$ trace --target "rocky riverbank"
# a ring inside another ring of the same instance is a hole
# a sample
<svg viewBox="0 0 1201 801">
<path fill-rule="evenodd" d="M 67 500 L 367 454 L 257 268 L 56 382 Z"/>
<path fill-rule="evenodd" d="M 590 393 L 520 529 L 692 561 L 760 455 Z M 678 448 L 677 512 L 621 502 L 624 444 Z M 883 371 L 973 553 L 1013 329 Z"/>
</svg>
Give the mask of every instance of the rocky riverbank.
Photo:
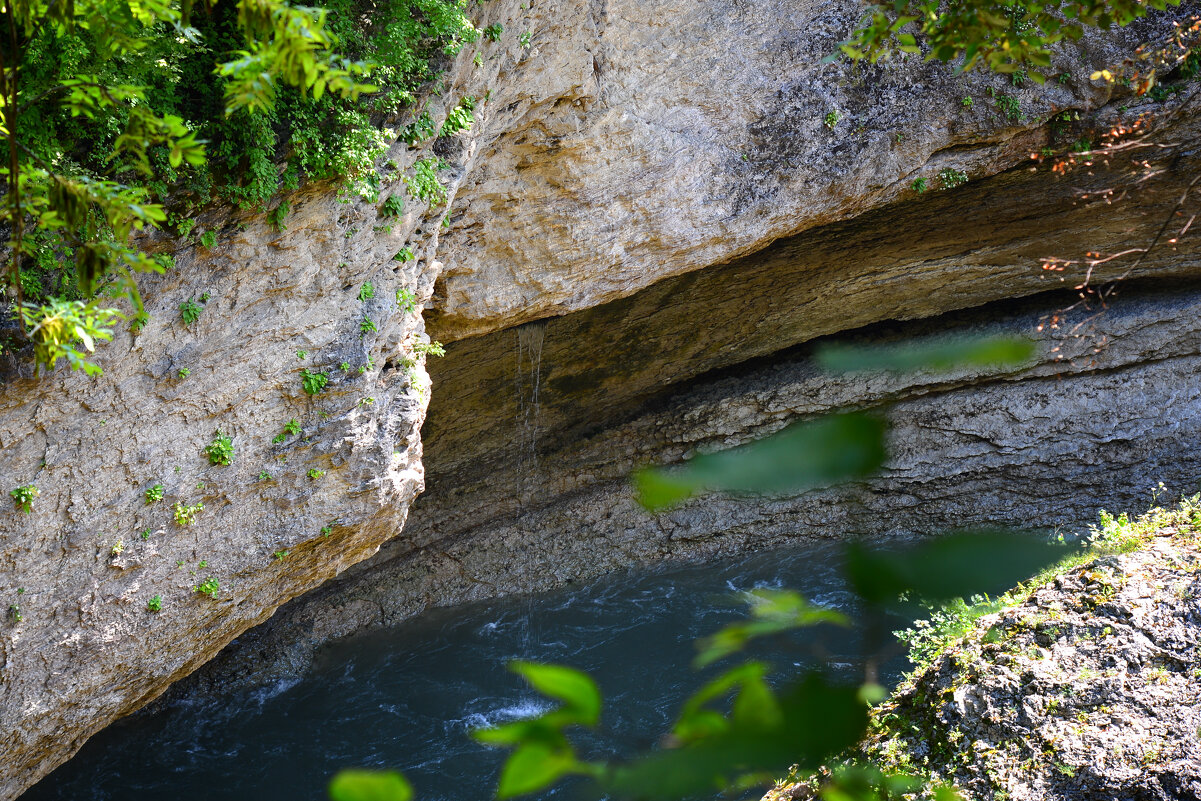
<svg viewBox="0 0 1201 801">
<path fill-rule="evenodd" d="M 1201 798 L 1201 500 L 1196 497 L 1171 510 L 1156 509 L 1133 522 L 1109 518 L 1100 533 L 1106 543 L 1101 554 L 1004 599 L 1013 604 L 978 618 L 962 638 L 947 637 L 934 629 L 955 626 L 955 616 L 945 617 L 918 635 L 919 653 L 926 662 L 876 713 L 865 755 L 888 770 L 927 777 L 927 789 L 946 782 L 955 786 L 966 801 L 1085 801 L 1089 799 L 1136 799 L 1140 801 L 1179 801 Z M 810 788 L 795 786 L 774 791 L 767 799 L 812 798 Z M 971 617 L 971 609 L 962 609 L 957 618 Z"/>
</svg>

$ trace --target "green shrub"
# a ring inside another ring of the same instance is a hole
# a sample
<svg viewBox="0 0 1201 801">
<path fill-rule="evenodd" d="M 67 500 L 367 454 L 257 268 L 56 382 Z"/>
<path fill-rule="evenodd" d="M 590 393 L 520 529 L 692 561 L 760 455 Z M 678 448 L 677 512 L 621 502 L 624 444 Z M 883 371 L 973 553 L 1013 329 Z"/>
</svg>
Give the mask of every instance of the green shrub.
<svg viewBox="0 0 1201 801">
<path fill-rule="evenodd" d="M 156 484 L 145 490 L 145 501 L 147 505 L 157 502 L 163 499 L 164 495 L 164 485 L 160 483 L 156 483 Z"/>
<path fill-rule="evenodd" d="M 204 448 L 204 451 L 213 465 L 227 465 L 231 464 L 234 455 L 234 451 L 232 443 L 232 438 L 223 434 L 218 430 L 214 433 L 214 437 L 210 444 Z"/>
<path fill-rule="evenodd" d="M 419 142 L 429 138 L 433 135 L 436 129 L 432 119 L 427 111 L 423 111 L 420 116 L 403 129 L 400 135 L 400 139 L 404 141 L 410 146 L 414 146 Z"/>
<path fill-rule="evenodd" d="M 31 514 L 33 501 L 41 494 L 36 486 L 32 484 L 28 484 L 16 488 L 10 491 L 10 495 L 14 500 L 16 508 L 27 514 Z"/>
<path fill-rule="evenodd" d="M 449 114 L 442 126 L 439 133 L 440 136 L 449 136 L 468 129 L 474 124 L 473 112 L 475 105 L 475 99 L 470 96 L 464 96 Z"/>
<path fill-rule="evenodd" d="M 214 600 L 218 598 L 220 586 L 218 581 L 210 576 L 206 578 L 192 588 L 193 592 L 207 596 Z"/>
<path fill-rule="evenodd" d="M 403 214 L 404 206 L 403 194 L 395 193 L 386 198 L 379 211 L 380 216 L 389 217 L 397 217 Z"/>
<path fill-rule="evenodd" d="M 440 182 L 437 172 L 449 166 L 438 157 L 426 157 L 415 163 L 413 176 L 407 176 L 403 179 L 411 195 L 419 201 L 428 203 L 432 208 L 445 202 L 447 198 L 447 188 Z"/>
<path fill-rule="evenodd" d="M 182 527 L 190 525 L 194 523 L 199 512 L 203 511 L 204 507 L 203 503 L 186 506 L 176 501 L 174 508 L 174 520 L 176 524 Z"/>
<path fill-rule="evenodd" d="M 302 385 L 305 392 L 310 395 L 314 395 L 318 394 L 324 389 L 328 382 L 328 374 L 320 372 L 313 372 L 304 367 L 301 371 Z"/>
<path fill-rule="evenodd" d="M 190 298 L 179 305 L 179 309 L 185 326 L 189 326 L 198 320 L 203 310 L 203 306 Z"/>
<path fill-rule="evenodd" d="M 445 356 L 444 346 L 440 342 L 434 341 L 426 342 L 418 341 L 413 344 L 413 352 L 423 355 L 439 357 Z"/>
</svg>

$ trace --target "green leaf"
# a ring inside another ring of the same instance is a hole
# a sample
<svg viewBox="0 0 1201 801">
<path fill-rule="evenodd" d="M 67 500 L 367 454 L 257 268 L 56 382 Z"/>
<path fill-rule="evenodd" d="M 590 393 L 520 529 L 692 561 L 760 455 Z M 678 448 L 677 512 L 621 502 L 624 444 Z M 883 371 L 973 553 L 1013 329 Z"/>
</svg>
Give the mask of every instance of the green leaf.
<svg viewBox="0 0 1201 801">
<path fill-rule="evenodd" d="M 556 748 L 543 743 L 528 743 L 517 748 L 510 756 L 503 767 L 496 793 L 497 799 L 506 799 L 543 789 L 562 777 L 576 771 L 577 763 L 574 754 L 569 747 Z"/>
<path fill-rule="evenodd" d="M 712 734 L 674 749 L 660 749 L 625 766 L 617 766 L 601 784 L 613 797 L 647 799 L 673 799 L 711 794 L 746 776 L 781 776 L 795 763 L 800 771 L 811 771 L 840 751 L 859 741 L 866 728 L 866 707 L 858 697 L 857 687 L 833 684 L 820 674 L 808 674 L 796 685 L 778 697 L 780 716 L 750 716 Z"/>
<path fill-rule="evenodd" d="M 815 359 L 820 366 L 832 372 L 886 371 L 893 372 L 913 372 L 919 370 L 943 371 L 964 367 L 1016 368 L 1027 364 L 1035 354 L 1035 342 L 1022 337 L 1004 336 L 967 338 L 947 338 L 923 344 L 906 344 L 867 347 L 838 344 L 825 345 L 816 352 Z"/>
<path fill-rule="evenodd" d="M 547 743 L 556 743 L 562 739 L 561 728 L 575 721 L 561 715 L 555 716 L 553 712 L 536 718 L 514 721 L 508 724 L 472 730 L 471 736 L 476 740 L 487 745 L 505 746 L 535 741 Z"/>
<path fill-rule="evenodd" d="M 885 424 L 881 418 L 861 413 L 828 416 L 814 421 L 795 424 L 762 440 L 718 453 L 697 456 L 677 468 L 656 468 L 640 470 L 634 477 L 641 504 L 651 510 L 666 508 L 702 491 L 771 493 L 792 492 L 869 475 L 883 464 Z"/>
<path fill-rule="evenodd" d="M 844 615 L 834 610 L 812 605 L 797 592 L 788 590 L 758 589 L 747 594 L 751 599 L 753 620 L 729 625 L 709 637 L 697 642 L 697 646 L 701 651 L 694 661 L 696 667 L 703 667 L 741 649 L 751 640 L 757 637 L 774 635 L 799 628 L 825 623 L 842 626 L 850 626 L 850 620 Z"/>
<path fill-rule="evenodd" d="M 856 592 L 870 603 L 883 603 L 894 600 L 902 593 L 911 592 L 929 601 L 963 597 L 1012 585 L 1029 578 L 1041 569 L 1071 553 L 1075 549 L 1061 543 L 1053 543 L 1040 536 L 1001 532 L 977 532 L 941 536 L 901 552 L 870 550 L 856 543 L 847 548 L 846 571 Z"/>
<path fill-rule="evenodd" d="M 359 769 L 348 769 L 340 771 L 331 781 L 328 790 L 331 801 L 410 801 L 413 795 L 412 789 L 407 781 L 400 773 L 393 771 L 378 771 Z"/>
<path fill-rule="evenodd" d="M 564 702 L 567 708 L 578 715 L 578 722 L 593 727 L 599 720 L 602 703 L 601 694 L 591 677 L 581 671 L 563 666 L 516 661 L 510 664 L 510 669 L 524 677 L 534 689 L 550 697 Z"/>
</svg>

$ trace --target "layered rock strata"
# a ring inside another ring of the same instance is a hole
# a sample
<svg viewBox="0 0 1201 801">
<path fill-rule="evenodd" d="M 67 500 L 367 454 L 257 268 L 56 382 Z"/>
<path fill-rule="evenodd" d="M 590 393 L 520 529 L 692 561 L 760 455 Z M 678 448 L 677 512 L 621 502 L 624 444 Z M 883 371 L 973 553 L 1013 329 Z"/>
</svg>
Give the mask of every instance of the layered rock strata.
<svg viewBox="0 0 1201 801">
<path fill-rule="evenodd" d="M 628 566 L 666 558 L 707 558 L 806 537 L 837 538 L 865 534 L 916 535 L 976 524 L 1079 528 L 1094 518 L 1097 508 L 1141 509 L 1161 481 L 1174 492 L 1193 491 L 1201 467 L 1201 382 L 1195 378 L 1201 363 L 1201 289 L 1152 286 L 1125 296 L 1099 317 L 1083 309 L 1061 316 L 1057 329 L 1047 333 L 1055 296 L 986 310 L 992 322 L 982 325 L 980 309 L 930 322 L 871 328 L 856 337 L 866 343 L 940 332 L 1021 333 L 1044 337 L 1041 363 L 1023 372 L 1000 376 L 965 370 L 950 374 L 832 376 L 814 368 L 806 347 L 693 382 L 593 435 L 553 449 L 541 449 L 524 416 L 497 425 L 496 437 L 512 444 L 514 468 L 453 497 L 458 516 L 439 508 L 436 487 L 418 502 L 404 536 L 424 539 L 391 542 L 372 561 L 289 606 L 262 628 L 250 633 L 185 685 L 189 692 L 239 679 L 261 680 L 304 670 L 315 648 L 332 637 L 395 623 L 430 606 L 547 588 Z M 883 408 L 891 422 L 890 457 L 880 477 L 860 484 L 768 499 L 705 497 L 655 517 L 639 508 L 627 476 L 637 466 L 730 446 L 763 436 L 796 419 L 850 407 Z"/>
</svg>

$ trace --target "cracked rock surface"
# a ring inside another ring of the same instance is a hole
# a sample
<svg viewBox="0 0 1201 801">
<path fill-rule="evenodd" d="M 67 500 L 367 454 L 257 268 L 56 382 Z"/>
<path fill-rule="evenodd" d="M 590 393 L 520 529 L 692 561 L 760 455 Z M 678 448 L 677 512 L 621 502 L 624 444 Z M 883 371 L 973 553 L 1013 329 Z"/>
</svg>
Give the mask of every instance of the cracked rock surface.
<svg viewBox="0 0 1201 801">
<path fill-rule="evenodd" d="M 1058 577 L 1019 606 L 982 618 L 962 643 L 952 647 L 901 692 L 879 715 L 912 722 L 896 740 L 873 739 L 868 750 L 907 754 L 910 763 L 960 787 L 970 801 L 1083 801 L 1087 799 L 1137 799 L 1141 801 L 1184 801 L 1201 798 L 1201 562 L 1195 532 L 1183 538 L 1170 528 L 1161 531 L 1144 550 L 1102 558 Z"/>
</svg>

